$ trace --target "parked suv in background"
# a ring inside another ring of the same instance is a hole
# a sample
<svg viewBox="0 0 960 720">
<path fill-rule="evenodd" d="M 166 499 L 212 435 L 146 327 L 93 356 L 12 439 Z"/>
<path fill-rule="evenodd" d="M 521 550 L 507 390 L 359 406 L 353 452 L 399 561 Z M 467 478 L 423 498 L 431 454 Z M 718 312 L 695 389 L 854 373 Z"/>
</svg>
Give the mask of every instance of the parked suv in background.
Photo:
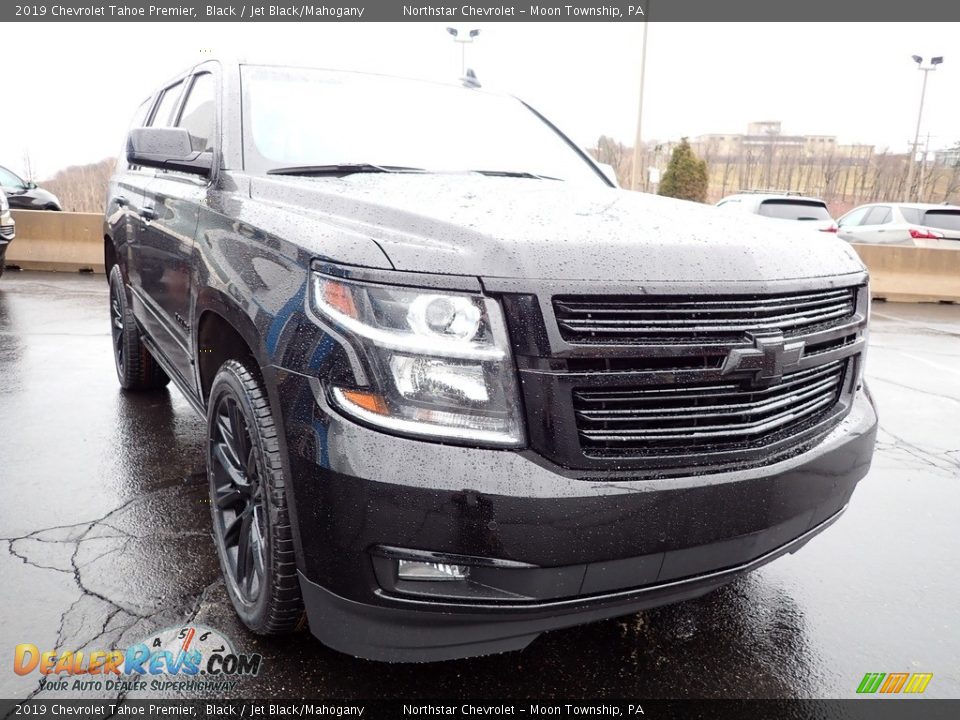
<svg viewBox="0 0 960 720">
<path fill-rule="evenodd" d="M 0 277 L 3 274 L 6 251 L 15 236 L 15 222 L 11 215 L 9 205 L 5 193 L 0 189 Z"/>
<path fill-rule="evenodd" d="M 850 242 L 860 243 L 960 249 L 960 206 L 944 204 L 892 203 L 877 203 L 859 206 L 838 219 L 839 237 Z"/>
<path fill-rule="evenodd" d="M 837 225 L 830 214 L 825 202 L 818 198 L 804 196 L 793 192 L 755 191 L 745 191 L 722 199 L 716 205 L 727 211 L 741 212 L 779 220 L 802 221 L 813 229 L 828 232 L 837 232 Z"/>
<path fill-rule="evenodd" d="M 6 168 L 0 166 L 0 190 L 6 193 L 11 207 L 16 209 L 60 211 L 62 208 L 58 198 L 52 193 L 37 186 L 35 182 L 24 180 Z"/>
<path fill-rule="evenodd" d="M 241 619 L 254 633 L 275 634 L 296 629 L 305 611 L 312 632 L 329 646 L 358 656 L 390 661 L 436 660 L 523 648 L 542 632 L 697 596 L 802 545 L 838 518 L 870 464 L 878 418 L 862 377 L 869 299 L 865 269 L 847 243 L 746 217 L 726 218 L 708 206 L 615 189 L 591 160 L 543 117 L 517 99 L 473 89 L 371 75 L 208 61 L 168 81 L 140 105 L 108 194 L 104 231 L 116 368 L 123 389 L 154 390 L 172 381 L 206 419 L 208 472 L 214 540 L 230 598 Z"/>
</svg>

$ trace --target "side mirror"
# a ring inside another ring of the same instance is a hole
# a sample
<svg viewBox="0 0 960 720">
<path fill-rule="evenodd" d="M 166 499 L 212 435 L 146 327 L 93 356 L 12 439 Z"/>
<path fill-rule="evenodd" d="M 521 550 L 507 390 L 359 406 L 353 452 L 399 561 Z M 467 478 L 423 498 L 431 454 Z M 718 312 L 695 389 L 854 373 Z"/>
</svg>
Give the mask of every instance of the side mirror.
<svg viewBox="0 0 960 720">
<path fill-rule="evenodd" d="M 603 174 L 615 187 L 619 188 L 620 186 L 615 170 L 610 164 L 597 162 L 596 164 Z"/>
<path fill-rule="evenodd" d="M 177 171 L 199 175 L 208 176 L 212 168 L 212 153 L 193 150 L 188 132 L 182 128 L 151 128 L 133 128 L 128 135 L 127 150 L 127 161 L 132 164 Z"/>
<path fill-rule="evenodd" d="M 36 183 L 34 181 L 30 180 L 31 181 L 27 181 L 25 186 L 28 190 L 37 188 L 38 187 Z"/>
</svg>

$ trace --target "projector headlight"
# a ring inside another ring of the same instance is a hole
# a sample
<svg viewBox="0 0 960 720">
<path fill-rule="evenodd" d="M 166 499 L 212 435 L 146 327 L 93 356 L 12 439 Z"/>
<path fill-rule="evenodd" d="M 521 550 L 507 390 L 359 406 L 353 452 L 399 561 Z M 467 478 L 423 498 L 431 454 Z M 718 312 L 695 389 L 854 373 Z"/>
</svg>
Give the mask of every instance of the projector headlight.
<svg viewBox="0 0 960 720">
<path fill-rule="evenodd" d="M 399 433 L 465 443 L 515 447 L 524 442 L 515 374 L 504 320 L 498 301 L 481 295 L 418 289 L 346 280 L 314 272 L 311 284 L 311 305 L 320 321 L 351 342 L 365 361 L 366 385 L 328 387 L 330 401 L 340 411 L 366 423 Z"/>
</svg>

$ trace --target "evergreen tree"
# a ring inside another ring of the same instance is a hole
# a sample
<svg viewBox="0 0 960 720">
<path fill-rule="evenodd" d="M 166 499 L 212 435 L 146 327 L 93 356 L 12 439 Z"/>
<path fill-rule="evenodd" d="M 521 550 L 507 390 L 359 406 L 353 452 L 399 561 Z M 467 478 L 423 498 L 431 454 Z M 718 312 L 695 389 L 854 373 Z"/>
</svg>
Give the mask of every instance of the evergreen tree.
<svg viewBox="0 0 960 720">
<path fill-rule="evenodd" d="M 691 149 L 688 140 L 685 136 L 673 151 L 670 160 L 659 187 L 659 195 L 701 202 L 705 202 L 708 184 L 707 162 L 698 158 Z"/>
</svg>

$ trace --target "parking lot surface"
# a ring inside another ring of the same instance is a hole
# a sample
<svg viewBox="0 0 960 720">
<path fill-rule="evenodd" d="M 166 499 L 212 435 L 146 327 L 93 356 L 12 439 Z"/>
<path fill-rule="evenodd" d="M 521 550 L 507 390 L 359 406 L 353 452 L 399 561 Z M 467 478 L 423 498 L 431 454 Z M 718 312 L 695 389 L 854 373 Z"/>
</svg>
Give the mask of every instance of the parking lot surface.
<svg viewBox="0 0 960 720">
<path fill-rule="evenodd" d="M 220 630 L 240 650 L 264 655 L 261 674 L 241 681 L 227 696 L 271 698 L 525 698 L 852 697 L 865 672 L 933 672 L 926 697 L 960 697 L 960 580 L 957 573 L 960 531 L 960 306 L 874 303 L 867 376 L 880 409 L 881 427 L 873 469 L 860 485 L 844 518 L 801 550 L 698 600 L 543 636 L 522 653 L 421 666 L 384 665 L 351 658 L 324 648 L 306 631 L 285 639 L 265 640 L 249 635 L 235 618 L 222 584 L 210 534 L 203 456 L 203 423 L 174 388 L 150 396 L 121 393 L 114 374 L 107 314 L 107 285 L 103 276 L 10 271 L 0 281 L 0 687 L 0 697 L 65 696 L 38 686 L 38 673 L 22 676 L 10 672 L 15 644 L 32 642 L 42 650 L 106 650 L 125 647 L 162 628 L 192 622 Z"/>
</svg>

